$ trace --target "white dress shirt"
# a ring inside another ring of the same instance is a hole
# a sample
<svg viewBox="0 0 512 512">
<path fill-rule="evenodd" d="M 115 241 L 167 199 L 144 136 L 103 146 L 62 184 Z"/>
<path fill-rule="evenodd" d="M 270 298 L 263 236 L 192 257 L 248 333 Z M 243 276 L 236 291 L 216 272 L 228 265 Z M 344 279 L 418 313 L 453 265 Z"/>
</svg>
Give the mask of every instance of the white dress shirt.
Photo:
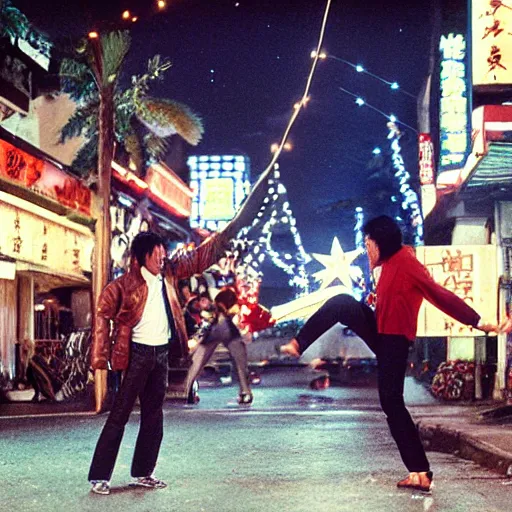
<svg viewBox="0 0 512 512">
<path fill-rule="evenodd" d="M 161 275 L 154 275 L 142 265 L 141 270 L 142 275 L 148 286 L 148 296 L 141 319 L 134 327 L 132 333 L 132 341 L 138 343 L 153 346 L 158 346 L 167 344 L 171 334 L 168 317 L 166 312 L 162 289 L 163 283 Z"/>
</svg>

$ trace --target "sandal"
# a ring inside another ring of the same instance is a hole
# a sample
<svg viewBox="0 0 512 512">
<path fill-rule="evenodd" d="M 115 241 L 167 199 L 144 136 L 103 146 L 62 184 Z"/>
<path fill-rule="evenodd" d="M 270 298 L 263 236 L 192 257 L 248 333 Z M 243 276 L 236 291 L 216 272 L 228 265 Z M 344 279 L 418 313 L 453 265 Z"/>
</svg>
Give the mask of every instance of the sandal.
<svg viewBox="0 0 512 512">
<path fill-rule="evenodd" d="M 432 471 L 429 471 L 425 473 L 411 472 L 408 477 L 398 482 L 397 485 L 398 488 L 407 488 L 414 489 L 422 491 L 427 492 L 431 490 L 433 475 Z"/>
</svg>

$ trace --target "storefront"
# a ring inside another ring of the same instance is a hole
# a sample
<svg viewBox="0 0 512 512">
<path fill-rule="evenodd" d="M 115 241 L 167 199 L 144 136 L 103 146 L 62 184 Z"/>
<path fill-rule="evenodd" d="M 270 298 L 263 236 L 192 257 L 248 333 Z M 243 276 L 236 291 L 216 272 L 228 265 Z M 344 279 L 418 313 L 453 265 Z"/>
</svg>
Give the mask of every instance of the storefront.
<svg viewBox="0 0 512 512">
<path fill-rule="evenodd" d="M 33 383 L 27 382 L 27 369 L 32 357 L 40 358 L 40 363 L 48 366 L 63 388 L 72 366 L 76 368 L 79 357 L 84 359 L 82 367 L 87 371 L 85 362 L 87 347 L 81 340 L 89 335 L 91 318 L 90 295 L 94 236 L 92 232 L 91 204 L 92 192 L 59 163 L 30 145 L 2 131 L 0 141 L 0 308 L 0 357 L 1 389 L 5 398 L 14 400 L 26 398 L 26 394 L 16 392 L 30 391 Z M 75 361 L 66 361 L 66 351 L 71 340 L 80 344 L 85 354 L 74 354 Z"/>
<path fill-rule="evenodd" d="M 192 234 L 189 224 L 193 193 L 191 189 L 168 167 L 162 163 L 154 164 L 149 167 L 144 179 L 139 178 L 129 170 L 113 162 L 113 200 L 111 205 L 112 235 L 111 253 L 114 277 L 126 271 L 128 260 L 128 250 L 135 235 L 139 232 L 151 229 L 161 235 L 166 242 L 169 251 L 189 242 Z"/>
</svg>

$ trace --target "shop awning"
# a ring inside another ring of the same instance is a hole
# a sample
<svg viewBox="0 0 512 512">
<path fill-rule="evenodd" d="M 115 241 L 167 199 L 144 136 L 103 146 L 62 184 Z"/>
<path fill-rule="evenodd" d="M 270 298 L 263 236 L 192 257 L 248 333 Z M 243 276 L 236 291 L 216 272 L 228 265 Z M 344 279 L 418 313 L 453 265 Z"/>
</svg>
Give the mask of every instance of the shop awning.
<svg viewBox="0 0 512 512">
<path fill-rule="evenodd" d="M 81 287 L 87 287 L 91 286 L 91 280 L 81 273 L 61 272 L 57 272 L 53 269 L 27 262 L 16 261 L 16 273 L 33 275 L 37 282 L 38 292 L 45 293 L 55 288 L 72 287 L 78 286 Z"/>
<path fill-rule="evenodd" d="M 471 174 L 466 181 L 465 186 L 469 189 L 498 186 L 503 187 L 508 187 L 512 185 L 512 143 L 502 142 L 489 142 L 487 152 L 479 162 Z"/>
</svg>

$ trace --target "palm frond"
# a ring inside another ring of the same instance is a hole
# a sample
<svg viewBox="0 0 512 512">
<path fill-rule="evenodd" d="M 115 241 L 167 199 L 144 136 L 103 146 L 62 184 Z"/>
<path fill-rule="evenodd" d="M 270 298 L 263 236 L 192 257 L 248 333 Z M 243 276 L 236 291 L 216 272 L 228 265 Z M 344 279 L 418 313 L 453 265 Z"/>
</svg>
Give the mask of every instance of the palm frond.
<svg viewBox="0 0 512 512">
<path fill-rule="evenodd" d="M 97 175 L 98 147 L 98 135 L 96 134 L 87 140 L 81 147 L 77 153 L 72 163 L 72 167 L 76 172 L 80 176 Z"/>
<path fill-rule="evenodd" d="M 168 137 L 177 133 L 182 137 L 190 144 L 195 146 L 199 143 L 204 132 L 204 128 L 201 119 L 186 105 L 172 100 L 147 97 L 140 102 L 139 107 L 136 113 L 137 117 L 151 132 L 160 137 Z"/>
<path fill-rule="evenodd" d="M 122 141 L 125 149 L 136 168 L 136 174 L 140 176 L 142 175 L 144 167 L 144 150 L 137 134 L 133 131 L 126 135 Z"/>
<path fill-rule="evenodd" d="M 9 37 L 10 39 L 14 39 L 18 37 L 24 37 L 28 31 L 30 26 L 30 22 L 26 16 L 8 0 L 4 0 L 3 4 L 0 8 L 0 37 Z"/>
<path fill-rule="evenodd" d="M 146 152 L 149 158 L 157 160 L 167 152 L 169 144 L 168 138 L 163 138 L 156 135 L 150 132 L 145 135 L 143 140 Z"/>
<path fill-rule="evenodd" d="M 134 105 L 139 105 L 141 98 L 145 97 L 149 89 L 149 82 L 155 80 L 162 80 L 165 72 L 172 66 L 171 62 L 166 59 L 162 61 L 161 56 L 157 54 L 148 61 L 148 70 L 146 74 L 132 76 L 132 87 L 130 90 L 132 94 Z"/>
<path fill-rule="evenodd" d="M 59 75 L 61 83 L 61 87 L 64 92 L 68 93 L 73 100 L 77 101 L 93 97 L 97 91 L 95 84 L 93 75 L 89 66 L 74 59 L 66 58 L 62 60 L 59 71 Z"/>
<path fill-rule="evenodd" d="M 59 142 L 62 143 L 71 138 L 82 135 L 89 137 L 93 135 L 98 129 L 98 102 L 92 102 L 82 107 L 78 107 L 61 130 Z"/>
<path fill-rule="evenodd" d="M 131 42 L 131 38 L 128 31 L 114 31 L 103 35 L 101 39 L 102 51 L 102 75 L 103 85 L 111 84 L 116 81 L 122 64 L 129 50 Z"/>
</svg>

